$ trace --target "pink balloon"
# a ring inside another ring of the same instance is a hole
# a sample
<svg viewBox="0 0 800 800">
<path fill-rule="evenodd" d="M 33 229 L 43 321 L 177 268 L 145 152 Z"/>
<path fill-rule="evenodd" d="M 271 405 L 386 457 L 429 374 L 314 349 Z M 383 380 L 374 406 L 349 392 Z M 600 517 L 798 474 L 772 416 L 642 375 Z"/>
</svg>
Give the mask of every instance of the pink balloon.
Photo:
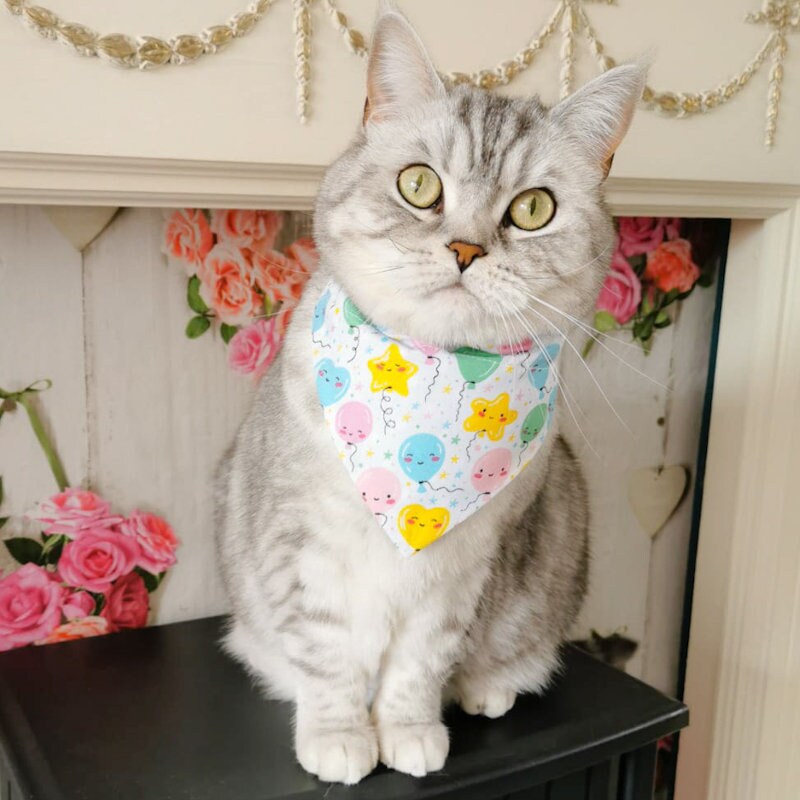
<svg viewBox="0 0 800 800">
<path fill-rule="evenodd" d="M 372 513 L 388 514 L 393 510 L 397 510 L 402 490 L 400 481 L 394 473 L 384 468 L 372 468 L 363 472 L 355 482 L 358 491 Z"/>
<path fill-rule="evenodd" d="M 364 403 L 353 401 L 342 405 L 337 412 L 335 420 L 335 430 L 342 440 L 351 445 L 363 442 L 370 435 L 372 428 L 372 415 L 370 410 Z"/>
<path fill-rule="evenodd" d="M 438 352 L 439 348 L 435 346 L 416 340 L 412 340 L 412 343 L 415 348 L 421 352 L 428 358 L 430 358 Z"/>
<path fill-rule="evenodd" d="M 493 448 L 476 461 L 471 470 L 471 483 L 476 490 L 482 493 L 493 493 L 507 481 L 511 469 L 512 453 L 508 448 Z"/>
</svg>

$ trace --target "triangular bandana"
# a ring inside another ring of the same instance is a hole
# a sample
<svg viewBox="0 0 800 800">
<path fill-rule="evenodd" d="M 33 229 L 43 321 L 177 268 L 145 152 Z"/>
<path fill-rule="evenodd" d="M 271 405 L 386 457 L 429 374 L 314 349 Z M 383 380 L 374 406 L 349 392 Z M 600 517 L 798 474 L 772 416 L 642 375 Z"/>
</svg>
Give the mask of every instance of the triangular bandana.
<svg viewBox="0 0 800 800">
<path fill-rule="evenodd" d="M 404 555 L 414 554 L 451 530 L 505 487 L 536 455 L 550 427 L 556 398 L 559 343 L 547 343 L 543 351 L 527 343 L 493 352 L 465 348 L 450 351 L 388 334 L 370 323 L 338 285 L 331 282 L 318 300 L 312 322 L 312 345 L 316 386 L 324 417 L 342 463 L 379 526 Z"/>
</svg>

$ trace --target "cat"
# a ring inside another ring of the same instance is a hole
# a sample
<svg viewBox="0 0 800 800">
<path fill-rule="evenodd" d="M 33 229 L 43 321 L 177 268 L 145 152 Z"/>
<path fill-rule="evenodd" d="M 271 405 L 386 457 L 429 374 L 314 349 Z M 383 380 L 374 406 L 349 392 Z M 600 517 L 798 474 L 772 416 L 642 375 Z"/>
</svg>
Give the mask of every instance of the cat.
<svg viewBox="0 0 800 800">
<path fill-rule="evenodd" d="M 310 364 L 332 353 L 311 333 L 320 323 L 320 299 L 332 276 L 375 325 L 443 349 L 485 347 L 500 340 L 511 352 L 524 338 L 557 338 L 567 331 L 565 314 L 582 319 L 590 312 L 610 262 L 615 230 L 603 199 L 603 186 L 614 151 L 625 133 L 643 86 L 643 71 L 637 64 L 615 67 L 551 109 L 534 99 L 512 99 L 468 86 L 445 87 L 409 21 L 390 6 L 378 18 L 368 66 L 367 99 L 362 124 L 348 150 L 327 171 L 317 197 L 314 222 L 321 263 L 296 310 L 281 351 L 219 468 L 216 485 L 218 555 L 232 610 L 225 648 L 245 664 L 270 696 L 295 703 L 295 752 L 300 765 L 324 781 L 356 783 L 381 763 L 417 777 L 443 768 L 449 748 L 448 732 L 441 720 L 442 702 L 454 698 L 467 713 L 499 718 L 512 707 L 518 693 L 542 691 L 559 666 L 559 650 L 586 592 L 589 557 L 587 490 L 579 467 L 556 422 L 530 465 L 451 533 L 406 559 L 379 530 L 390 506 L 373 516 L 339 459 L 323 421 Z M 549 217 L 532 231 L 533 196 Z"/>
</svg>

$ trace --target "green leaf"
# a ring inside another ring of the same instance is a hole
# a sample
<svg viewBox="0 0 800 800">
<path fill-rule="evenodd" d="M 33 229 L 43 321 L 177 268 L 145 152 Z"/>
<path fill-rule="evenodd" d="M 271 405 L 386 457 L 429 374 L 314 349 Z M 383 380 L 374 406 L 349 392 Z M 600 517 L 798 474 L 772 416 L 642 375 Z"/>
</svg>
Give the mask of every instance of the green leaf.
<svg viewBox="0 0 800 800">
<path fill-rule="evenodd" d="M 222 323 L 220 329 L 220 333 L 223 340 L 227 345 L 237 332 L 238 332 L 239 328 L 238 326 L 233 326 L 226 323 Z"/>
<path fill-rule="evenodd" d="M 273 312 L 273 307 L 271 302 L 268 296 L 264 294 L 263 302 L 264 310 L 266 317 L 270 317 Z"/>
<path fill-rule="evenodd" d="M 154 575 L 138 567 L 136 567 L 134 571 L 142 577 L 146 588 L 149 593 L 154 592 L 160 584 L 164 576 L 164 572 Z"/>
<path fill-rule="evenodd" d="M 611 313 L 607 311 L 599 311 L 595 314 L 594 323 L 595 329 L 600 332 L 606 332 L 617 329 L 619 327 L 617 322 Z"/>
<path fill-rule="evenodd" d="M 3 481 L 1 476 L 0 479 L 0 504 L 4 503 L 3 502 L 4 496 Z"/>
<path fill-rule="evenodd" d="M 55 564 L 59 559 L 64 545 L 68 539 L 63 535 L 51 535 L 46 538 L 41 556 L 44 564 Z"/>
<path fill-rule="evenodd" d="M 654 323 L 654 328 L 664 328 L 669 326 L 672 321 L 669 315 L 665 310 L 661 310 L 656 317 Z"/>
<path fill-rule="evenodd" d="M 11 517 L 0 517 L 0 529 L 7 523 L 10 518 Z"/>
<path fill-rule="evenodd" d="M 32 563 L 39 563 L 42 555 L 42 545 L 34 539 L 26 537 L 18 537 L 4 540 L 3 542 L 12 557 L 20 564 Z"/>
<path fill-rule="evenodd" d="M 203 316 L 195 316 L 188 321 L 185 332 L 187 337 L 191 339 L 197 338 L 207 331 L 210 326 L 210 322 L 208 318 Z"/>
<path fill-rule="evenodd" d="M 202 315 L 210 310 L 200 295 L 200 289 L 201 283 L 199 278 L 195 274 L 188 280 L 187 293 L 187 301 L 190 308 L 198 314 Z"/>
</svg>

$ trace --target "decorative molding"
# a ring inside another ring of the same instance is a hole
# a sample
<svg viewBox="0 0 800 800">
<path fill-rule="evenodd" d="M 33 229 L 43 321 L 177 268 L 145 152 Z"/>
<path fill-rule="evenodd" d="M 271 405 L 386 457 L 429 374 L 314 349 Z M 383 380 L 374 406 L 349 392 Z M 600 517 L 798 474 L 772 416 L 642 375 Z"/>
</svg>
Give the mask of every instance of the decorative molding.
<svg viewBox="0 0 800 800">
<path fill-rule="evenodd" d="M 207 28 L 198 35 L 180 35 L 167 40 L 151 36 L 134 37 L 121 34 L 101 36 L 83 25 L 65 22 L 48 9 L 30 4 L 29 0 L 4 0 L 6 7 L 25 24 L 46 38 L 57 39 L 82 55 L 97 56 L 118 66 L 145 69 L 168 64 L 185 64 L 206 53 L 216 53 L 236 38 L 248 34 L 276 0 L 254 0 L 245 11 L 235 15 L 225 24 Z M 713 88 L 697 92 L 663 91 L 646 85 L 642 97 L 645 108 L 670 117 L 681 118 L 709 112 L 729 102 L 744 88 L 769 59 L 770 64 L 764 143 L 767 149 L 773 148 L 776 136 L 789 34 L 800 31 L 800 0 L 763 0 L 761 10 L 747 14 L 745 21 L 770 27 L 767 39 L 741 70 Z M 559 84 L 561 96 L 566 97 L 573 89 L 575 60 L 578 35 L 584 38 L 600 69 L 605 72 L 616 64 L 593 28 L 584 8 L 586 2 L 600 2 L 613 5 L 617 0 L 556 0 L 556 7 L 539 32 L 515 55 L 494 67 L 471 73 L 451 72 L 442 76 L 450 84 L 468 84 L 487 89 L 508 84 L 531 66 L 536 56 L 560 27 L 562 38 Z M 293 5 L 293 29 L 295 40 L 295 79 L 297 83 L 297 111 L 300 121 L 305 123 L 309 118 L 311 67 L 311 0 L 291 0 Z M 350 51 L 363 58 L 369 50 L 365 35 L 350 25 L 346 14 L 338 9 L 334 0 L 321 0 L 324 11 Z"/>
</svg>

